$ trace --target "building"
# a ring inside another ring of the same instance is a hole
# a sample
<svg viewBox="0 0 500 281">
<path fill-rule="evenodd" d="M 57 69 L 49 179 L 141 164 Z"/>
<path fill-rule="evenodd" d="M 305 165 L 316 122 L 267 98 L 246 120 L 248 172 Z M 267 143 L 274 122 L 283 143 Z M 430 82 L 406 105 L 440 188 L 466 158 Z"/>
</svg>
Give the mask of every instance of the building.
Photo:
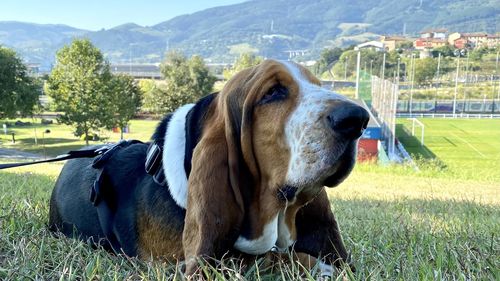
<svg viewBox="0 0 500 281">
<path fill-rule="evenodd" d="M 399 46 L 400 44 L 408 42 L 412 42 L 410 38 L 399 36 L 381 36 L 380 38 L 380 42 L 381 42 L 385 45 L 385 49 L 389 51 L 391 51 L 396 50 Z"/>
<path fill-rule="evenodd" d="M 448 45 L 447 36 L 448 31 L 445 29 L 431 29 L 420 32 L 420 38 L 419 38 L 414 41 L 414 48 L 418 50 L 432 49 L 442 47 Z"/>
<path fill-rule="evenodd" d="M 425 30 L 421 32 L 420 33 L 420 38 L 430 38 L 446 40 L 448 31 L 445 29 L 428 29 L 430 30 Z"/>
<path fill-rule="evenodd" d="M 456 32 L 449 35 L 448 39 L 448 43 L 456 48 L 462 49 L 467 48 L 473 48 L 488 47 L 492 48 L 500 45 L 500 34 L 475 33 L 462 33 Z"/>
<path fill-rule="evenodd" d="M 160 67 L 159 64 L 112 64 L 110 67 L 111 72 L 114 74 L 126 74 L 131 76 L 135 79 L 162 79 L 162 75 L 160 71 Z"/>
<path fill-rule="evenodd" d="M 40 64 L 38 63 L 26 63 L 25 65 L 27 69 L 29 75 L 35 77 L 41 76 L 40 75 Z"/>
<path fill-rule="evenodd" d="M 428 49 L 432 49 L 445 46 L 448 45 L 448 41 L 446 39 L 434 38 L 419 38 L 414 41 L 414 48 L 419 50 Z"/>
<path fill-rule="evenodd" d="M 357 45 L 357 48 L 362 49 L 370 49 L 378 51 L 382 51 L 386 50 L 386 47 L 384 43 L 377 41 L 370 41 Z"/>
</svg>

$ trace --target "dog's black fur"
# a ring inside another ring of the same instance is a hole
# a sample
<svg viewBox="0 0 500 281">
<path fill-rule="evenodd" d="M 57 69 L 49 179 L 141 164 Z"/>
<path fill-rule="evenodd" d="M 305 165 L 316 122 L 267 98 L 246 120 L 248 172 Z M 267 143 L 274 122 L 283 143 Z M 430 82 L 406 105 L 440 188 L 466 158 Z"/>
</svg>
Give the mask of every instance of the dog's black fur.
<svg viewBox="0 0 500 281">
<path fill-rule="evenodd" d="M 152 177 L 145 172 L 144 164 L 149 143 L 136 143 L 119 150 L 112 155 L 103 168 L 103 185 L 101 199 L 107 202 L 112 213 L 113 233 L 123 252 L 129 256 L 137 256 L 137 241 L 138 237 L 136 223 L 139 206 L 154 217 L 161 217 L 170 229 L 177 229 L 181 234 L 184 224 L 185 210 L 177 205 L 170 194 L 167 186 L 162 186 L 154 182 Z M 90 190 L 100 171 L 92 168 L 92 159 L 75 159 L 69 161 L 65 164 L 57 181 L 51 197 L 49 221 L 49 226 L 51 230 L 60 232 L 69 237 L 74 237 L 100 245 L 107 249 L 111 249 L 111 245 L 107 240 L 100 225 L 96 208 L 89 199 Z M 189 112 L 186 118 L 186 141 L 184 166 L 188 176 L 191 169 L 191 160 L 194 148 L 198 142 L 202 132 L 202 124 L 206 111 L 216 94 L 212 94 L 200 99 Z M 158 125 L 152 137 L 153 141 L 163 144 L 166 132 L 171 116 L 169 113 Z"/>
</svg>

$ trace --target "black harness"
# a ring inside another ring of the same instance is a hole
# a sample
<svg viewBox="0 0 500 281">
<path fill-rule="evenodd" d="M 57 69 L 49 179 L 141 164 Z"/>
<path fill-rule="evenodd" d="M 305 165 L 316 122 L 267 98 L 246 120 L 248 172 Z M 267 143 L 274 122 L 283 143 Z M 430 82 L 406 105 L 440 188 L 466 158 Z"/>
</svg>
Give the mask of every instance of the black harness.
<svg viewBox="0 0 500 281">
<path fill-rule="evenodd" d="M 51 159 L 29 162 L 0 164 L 0 170 L 5 169 L 36 164 L 60 161 L 78 158 L 94 158 L 92 165 L 93 168 L 99 170 L 97 176 L 90 189 L 89 199 L 97 211 L 100 226 L 110 246 L 115 253 L 121 253 L 121 246 L 116 236 L 113 231 L 114 219 L 114 212 L 112 212 L 108 203 L 103 196 L 103 189 L 106 188 L 106 182 L 104 174 L 104 168 L 108 161 L 117 151 L 128 146 L 143 142 L 136 140 L 128 140 L 130 141 L 121 140 L 120 142 L 110 145 L 106 145 L 97 149 L 93 149 L 70 151 L 66 154 L 60 155 Z M 145 169 L 147 174 L 151 175 L 156 183 L 162 186 L 166 186 L 166 181 L 162 163 L 163 143 L 155 141 L 149 145 L 145 162 Z"/>
</svg>

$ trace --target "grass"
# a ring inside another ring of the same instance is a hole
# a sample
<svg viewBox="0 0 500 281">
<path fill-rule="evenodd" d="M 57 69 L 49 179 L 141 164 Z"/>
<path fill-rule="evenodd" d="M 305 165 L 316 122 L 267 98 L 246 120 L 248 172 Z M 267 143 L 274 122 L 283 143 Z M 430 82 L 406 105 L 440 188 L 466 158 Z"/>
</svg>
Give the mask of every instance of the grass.
<svg viewBox="0 0 500 281">
<path fill-rule="evenodd" d="M 489 82 L 480 82 L 478 83 L 472 83 L 468 84 L 462 83 L 458 85 L 457 92 L 457 100 L 480 99 L 497 99 L 497 85 L 493 85 Z M 414 88 L 412 98 L 415 100 L 451 100 L 454 98 L 455 86 L 451 81 L 449 85 L 443 85 L 438 88 L 424 87 Z M 409 88 L 400 90 L 399 100 L 410 100 L 410 89 Z"/>
<path fill-rule="evenodd" d="M 2 131 L 0 134 L 0 148 L 10 148 L 28 152 L 37 153 L 49 157 L 53 157 L 66 152 L 70 150 L 74 150 L 85 146 L 85 141 L 72 135 L 73 130 L 70 126 L 57 124 L 44 125 L 40 123 L 40 119 L 18 119 L 24 122 L 31 122 L 31 125 L 23 126 L 14 126 L 15 120 L 0 120 L 0 124 L 8 123 L 13 125 L 8 127 L 9 132 L 6 136 Z M 150 138 L 158 121 L 154 120 L 132 120 L 130 126 L 130 133 L 124 133 L 124 139 L 136 139 L 147 142 Z M 120 138 L 120 133 L 116 133 L 104 130 L 99 134 L 103 141 L 89 142 L 92 144 L 107 142 L 117 142 Z M 15 133 L 16 143 L 12 143 L 11 132 Z M 47 130 L 50 130 L 50 133 L 43 133 Z M 35 138 L 36 136 L 38 143 L 37 145 Z"/>
<path fill-rule="evenodd" d="M 345 271 L 336 273 L 334 278 L 338 280 L 500 280 L 500 195 L 500 183 L 494 166 L 488 169 L 488 165 L 498 165 L 498 123 L 466 122 L 462 120 L 447 120 L 461 123 L 460 128 L 469 134 L 479 134 L 484 129 L 484 138 L 490 138 L 492 162 L 483 165 L 483 160 L 467 150 L 468 145 L 461 145 L 453 149 L 439 143 L 444 142 L 438 138 L 438 132 L 448 133 L 439 121 L 428 123 L 426 118 L 425 123 L 430 136 L 427 149 L 444 163 L 445 167 L 435 165 L 417 172 L 406 166 L 390 166 L 382 167 L 366 164 L 357 165 L 351 176 L 337 188 L 328 190 L 332 206 L 339 222 L 347 248 L 351 253 L 358 271 L 354 273 Z M 47 231 L 48 203 L 51 190 L 62 164 L 54 163 L 14 169 L 0 172 L 0 280 L 23 280 L 170 280 L 179 278 L 179 267 L 170 263 L 143 261 L 114 256 L 102 250 L 93 250 L 84 243 L 70 239 L 54 237 Z M 282 280 L 298 279 L 300 274 L 297 265 L 280 264 L 281 268 L 273 273 L 264 272 L 260 263 L 244 271 L 230 260 L 226 260 L 222 270 L 203 266 L 213 279 Z M 484 174 L 475 175 L 472 168 L 459 163 L 467 163 L 484 168 Z M 305 280 L 316 280 L 315 270 L 303 276 Z M 484 153 L 489 152 L 479 143 L 473 143 Z M 463 133 L 459 137 L 464 138 L 467 134 Z"/>
<path fill-rule="evenodd" d="M 411 136 L 411 121 L 406 119 L 399 119 L 396 131 L 399 139 L 408 151 L 421 161 L 421 166 L 424 168 L 430 164 L 435 165 L 441 176 L 447 176 L 453 178 L 487 180 L 500 182 L 500 119 L 424 119 L 418 119 L 425 124 L 424 140 L 424 147 L 420 143 L 420 127 L 415 128 L 416 137 Z"/>
</svg>

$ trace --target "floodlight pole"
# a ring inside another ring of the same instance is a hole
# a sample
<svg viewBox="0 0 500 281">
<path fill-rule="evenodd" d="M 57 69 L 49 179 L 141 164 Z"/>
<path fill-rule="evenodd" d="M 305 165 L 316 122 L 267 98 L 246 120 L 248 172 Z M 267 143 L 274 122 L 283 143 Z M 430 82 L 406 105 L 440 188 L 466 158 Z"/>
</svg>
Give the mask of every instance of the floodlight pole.
<svg viewBox="0 0 500 281">
<path fill-rule="evenodd" d="M 498 76 L 499 73 L 498 71 L 499 57 L 500 51 L 497 51 L 496 57 L 496 61 L 495 72 Z M 498 101 L 497 107 L 498 109 L 500 102 L 500 80 L 499 78 L 498 86 L 497 103 Z"/>
<path fill-rule="evenodd" d="M 360 49 L 357 47 L 355 47 L 355 50 L 357 50 L 357 62 L 356 79 L 355 97 L 355 99 L 359 99 L 359 89 L 360 71 Z"/>
<path fill-rule="evenodd" d="M 401 59 L 402 58 L 398 57 L 397 64 L 397 75 L 396 73 L 397 81 L 397 82 L 399 86 L 400 76 L 400 63 Z"/>
<path fill-rule="evenodd" d="M 453 102 L 453 117 L 456 117 L 456 103 L 458 87 L 458 80 L 459 70 L 460 60 L 460 56 L 458 56 L 457 59 L 457 65 L 455 81 L 454 99 Z"/>
<path fill-rule="evenodd" d="M 344 81 L 347 81 L 347 55 L 345 58 L 344 69 L 345 67 L 344 71 L 345 69 L 344 74 Z"/>
<path fill-rule="evenodd" d="M 410 91 L 409 112 L 410 116 L 412 115 L 412 109 L 413 95 L 414 81 L 415 63 L 415 55 L 413 52 L 411 55 L 411 67 L 410 78 L 411 82 Z"/>
<path fill-rule="evenodd" d="M 440 70 L 441 54 L 442 53 L 438 53 L 438 63 L 437 68 L 436 79 L 439 80 Z"/>
</svg>

